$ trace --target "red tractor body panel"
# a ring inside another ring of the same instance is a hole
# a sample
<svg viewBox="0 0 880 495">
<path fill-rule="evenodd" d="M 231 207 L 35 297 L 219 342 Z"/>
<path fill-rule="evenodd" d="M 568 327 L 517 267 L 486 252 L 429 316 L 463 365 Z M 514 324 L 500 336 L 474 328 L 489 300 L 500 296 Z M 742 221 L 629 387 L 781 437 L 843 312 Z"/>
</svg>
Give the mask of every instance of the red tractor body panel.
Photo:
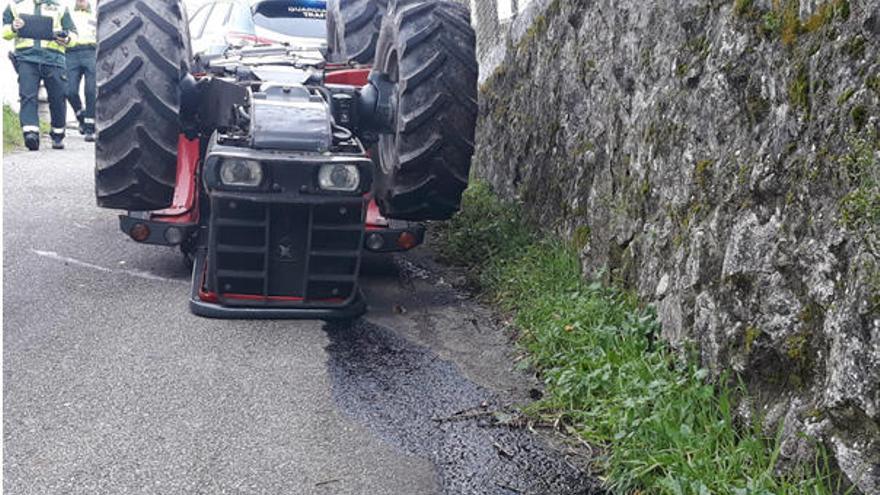
<svg viewBox="0 0 880 495">
<path fill-rule="evenodd" d="M 189 140 L 182 134 L 178 141 L 176 181 L 172 205 L 168 208 L 152 212 L 151 220 L 170 223 L 195 223 L 199 221 L 197 175 L 200 156 L 200 139 Z"/>
<path fill-rule="evenodd" d="M 325 72 L 324 81 L 327 84 L 336 84 L 356 86 L 366 86 L 370 72 L 370 68 L 349 69 L 333 70 L 334 66 L 328 66 L 328 71 Z"/>
</svg>

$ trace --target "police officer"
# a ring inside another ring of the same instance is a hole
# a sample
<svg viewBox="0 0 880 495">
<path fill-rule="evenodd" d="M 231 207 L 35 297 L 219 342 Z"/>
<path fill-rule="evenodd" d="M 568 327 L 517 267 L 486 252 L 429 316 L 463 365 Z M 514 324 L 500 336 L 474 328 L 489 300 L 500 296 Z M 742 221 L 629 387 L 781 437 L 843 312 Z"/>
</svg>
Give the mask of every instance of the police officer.
<svg viewBox="0 0 880 495">
<path fill-rule="evenodd" d="M 14 56 L 16 69 L 18 73 L 20 104 L 20 120 L 26 145 L 29 150 L 37 150 L 39 146 L 39 125 L 37 99 L 41 79 L 48 93 L 51 121 L 51 135 L 54 149 L 63 149 L 66 118 L 66 62 L 64 53 L 66 45 L 75 40 L 76 28 L 68 9 L 60 4 L 60 0 L 11 0 L 3 12 L 3 39 L 14 40 L 15 46 Z M 44 40 L 20 37 L 17 32 L 26 26 L 21 14 L 29 14 L 52 17 L 53 22 L 54 40 Z"/>
<path fill-rule="evenodd" d="M 96 75 L 96 16 L 88 0 L 76 0 L 74 9 L 71 13 L 75 25 L 77 29 L 77 39 L 69 44 L 66 50 L 68 88 L 67 97 L 70 104 L 76 113 L 80 131 L 86 141 L 90 142 L 94 141 L 95 125 Z M 80 83 L 84 77 L 85 109 L 80 98 Z"/>
</svg>

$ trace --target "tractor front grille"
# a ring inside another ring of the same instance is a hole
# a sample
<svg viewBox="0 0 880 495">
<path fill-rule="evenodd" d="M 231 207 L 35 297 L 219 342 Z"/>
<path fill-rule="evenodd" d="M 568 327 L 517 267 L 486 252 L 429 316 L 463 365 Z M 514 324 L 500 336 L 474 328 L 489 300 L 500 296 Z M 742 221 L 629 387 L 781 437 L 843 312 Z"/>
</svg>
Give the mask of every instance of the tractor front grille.
<svg viewBox="0 0 880 495">
<path fill-rule="evenodd" d="M 362 198 L 341 197 L 331 203 L 325 202 L 311 204 L 291 203 L 261 203 L 250 200 L 214 197 L 212 201 L 207 270 L 204 287 L 224 304 L 235 306 L 297 306 L 344 305 L 356 296 L 358 275 L 364 232 L 364 202 Z"/>
</svg>

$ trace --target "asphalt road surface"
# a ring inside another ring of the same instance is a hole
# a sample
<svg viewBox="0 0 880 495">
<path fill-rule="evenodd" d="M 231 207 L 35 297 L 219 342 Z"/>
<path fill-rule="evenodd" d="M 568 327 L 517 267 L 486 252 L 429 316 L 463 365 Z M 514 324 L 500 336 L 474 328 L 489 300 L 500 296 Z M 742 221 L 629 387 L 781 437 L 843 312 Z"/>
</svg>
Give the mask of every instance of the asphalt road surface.
<svg viewBox="0 0 880 495">
<path fill-rule="evenodd" d="M 508 404 L 525 402 L 536 384 L 526 375 L 511 371 L 514 348 L 487 311 L 454 290 L 424 252 L 369 261 L 364 280 L 370 315 L 347 328 L 317 322 L 208 320 L 190 315 L 187 306 L 189 273 L 175 249 L 137 245 L 117 230 L 116 212 L 94 207 L 92 148 L 73 132 L 67 139 L 68 150 L 53 152 L 45 141 L 40 153 L 16 152 L 4 156 L 3 362 L 4 490 L 5 494 L 246 493 L 285 494 L 592 494 L 594 484 L 581 468 L 582 458 L 561 450 L 560 444 L 509 423 Z"/>
</svg>

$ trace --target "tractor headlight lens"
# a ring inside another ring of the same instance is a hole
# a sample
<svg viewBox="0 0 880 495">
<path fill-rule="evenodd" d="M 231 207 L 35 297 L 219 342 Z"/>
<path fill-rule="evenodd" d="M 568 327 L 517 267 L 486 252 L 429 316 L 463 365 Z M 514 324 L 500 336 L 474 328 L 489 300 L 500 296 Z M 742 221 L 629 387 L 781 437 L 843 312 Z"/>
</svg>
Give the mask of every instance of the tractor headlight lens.
<svg viewBox="0 0 880 495">
<path fill-rule="evenodd" d="M 263 179 L 263 172 L 261 164 L 257 161 L 234 158 L 227 158 L 221 163 L 220 170 L 220 179 L 223 185 L 231 186 L 254 187 L 259 185 Z"/>
<path fill-rule="evenodd" d="M 360 175 L 357 166 L 353 165 L 335 164 L 328 164 L 320 166 L 318 178 L 319 185 L 321 189 L 329 191 L 339 191 L 352 192 L 357 190 L 360 184 Z"/>
</svg>

